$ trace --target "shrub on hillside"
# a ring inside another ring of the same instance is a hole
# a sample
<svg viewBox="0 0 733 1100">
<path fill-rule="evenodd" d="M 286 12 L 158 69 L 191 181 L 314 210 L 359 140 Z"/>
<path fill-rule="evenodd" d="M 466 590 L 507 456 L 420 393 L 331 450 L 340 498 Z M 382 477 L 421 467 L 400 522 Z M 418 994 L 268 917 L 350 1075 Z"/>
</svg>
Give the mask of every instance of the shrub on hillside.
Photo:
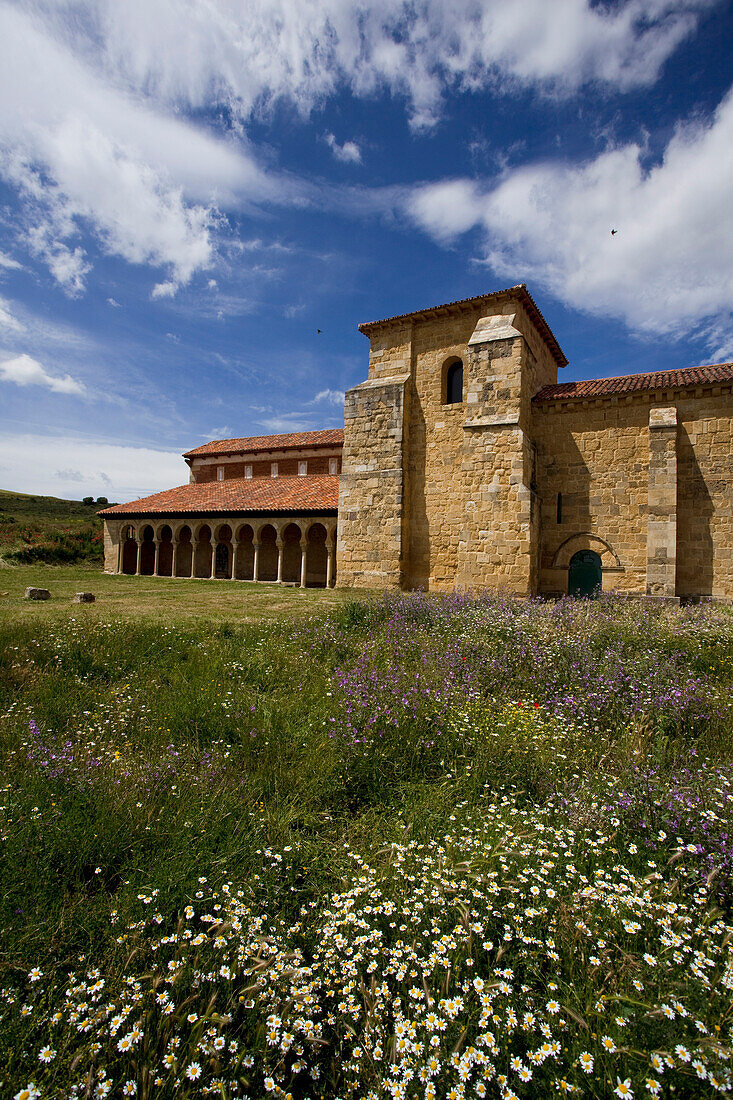
<svg viewBox="0 0 733 1100">
<path fill-rule="evenodd" d="M 51 533 L 6 554 L 6 560 L 23 564 L 45 563 L 50 564 L 71 564 L 79 562 L 101 563 L 103 559 L 103 534 L 95 528 L 87 530 Z"/>
</svg>

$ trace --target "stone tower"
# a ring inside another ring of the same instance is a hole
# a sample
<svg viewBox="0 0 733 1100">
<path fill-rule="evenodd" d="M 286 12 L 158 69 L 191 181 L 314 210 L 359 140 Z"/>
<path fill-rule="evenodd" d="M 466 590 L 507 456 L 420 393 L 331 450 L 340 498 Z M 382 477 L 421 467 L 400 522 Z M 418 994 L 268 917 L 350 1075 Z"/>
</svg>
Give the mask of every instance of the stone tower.
<svg viewBox="0 0 733 1100">
<path fill-rule="evenodd" d="M 538 390 L 557 381 L 557 369 L 568 362 L 524 284 L 507 290 L 358 326 L 370 338 L 369 378 L 346 393 L 344 450 L 339 499 L 339 584 L 347 586 L 447 589 L 454 587 L 501 587 L 523 594 L 536 591 L 539 566 L 539 512 L 535 483 L 535 449 L 531 435 L 531 399 Z M 448 393 L 448 378 L 462 370 L 462 391 Z"/>
</svg>

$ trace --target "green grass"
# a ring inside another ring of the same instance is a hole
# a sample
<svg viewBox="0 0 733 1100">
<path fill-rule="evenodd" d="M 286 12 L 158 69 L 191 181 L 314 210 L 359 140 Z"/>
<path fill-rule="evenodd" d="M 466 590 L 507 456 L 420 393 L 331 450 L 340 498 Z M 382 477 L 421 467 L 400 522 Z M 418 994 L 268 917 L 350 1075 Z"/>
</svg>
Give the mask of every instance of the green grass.
<svg viewBox="0 0 733 1100">
<path fill-rule="evenodd" d="M 34 1080 L 48 1096 L 67 1096 L 72 1082 L 134 1081 L 140 1096 L 201 1094 L 184 1067 L 199 1064 L 210 1095 L 388 1096 L 386 1063 L 404 1065 L 395 1028 L 412 1026 L 426 1056 L 430 1049 L 420 998 L 428 995 L 441 1012 L 439 1096 L 448 1096 L 466 1050 L 487 1051 L 487 1027 L 498 1044 L 493 1077 L 474 1059 L 461 1070 L 499 1097 L 496 1074 L 513 1056 L 534 1069 L 530 1084 L 511 1078 L 517 1096 L 554 1096 L 561 1078 L 597 1098 L 611 1096 L 618 1077 L 643 1095 L 654 1051 L 672 1052 L 665 1078 L 682 1097 L 712 1090 L 674 1049 L 682 1043 L 723 1081 L 732 1020 L 728 979 L 733 777 L 733 617 L 728 610 L 655 608 L 612 601 L 554 605 L 495 599 L 404 597 L 355 601 L 344 593 L 222 582 L 107 576 L 82 567 L 18 566 L 0 574 L 0 799 L 0 1070 L 12 1095 Z M 90 999 L 114 1013 L 132 1009 L 124 1029 L 78 1030 L 78 1004 Z M 487 985 L 494 1009 L 535 1018 L 526 1028 L 492 1024 L 477 977 Z M 146 1037 L 126 1056 L 116 1045 L 138 1018 Z M 404 1096 L 426 1096 L 414 1050 Z M 51 589 L 52 601 L 31 605 L 21 595 L 30 583 Z M 530 1063 L 548 1029 L 559 1052 Z M 91 607 L 69 604 L 82 588 L 99 596 Z M 222 1062 L 214 1035 L 239 1044 Z M 166 1014 L 157 999 L 166 988 L 178 1007 Z M 588 1076 L 578 1060 L 591 1051 L 598 1071 Z M 679 962 L 659 939 L 679 936 Z M 315 1079 L 293 1068 L 297 1048 Z M 170 1050 L 178 1052 L 176 1072 L 161 1069 Z M 279 1020 L 275 1045 L 266 1039 L 272 1016 Z M 710 958 L 697 978 L 695 950 Z M 56 1052 L 47 1065 L 38 1059 L 45 1046 Z M 170 986 L 168 962 L 181 969 Z M 201 915 L 218 913 L 213 929 Z"/>
<path fill-rule="evenodd" d="M 95 513 L 101 505 L 85 505 L 80 501 L 72 501 L 51 497 L 24 494 L 0 490 L 0 558 L 10 562 L 73 562 L 88 561 L 101 564 L 103 555 L 102 544 L 102 521 Z"/>
<path fill-rule="evenodd" d="M 344 593 L 340 590 L 304 589 L 261 583 L 161 578 L 105 574 L 99 565 L 84 563 L 73 565 L 17 565 L 0 568 L 0 621 L 34 624 L 41 628 L 49 623 L 63 623 L 69 615 L 82 616 L 93 622 L 120 615 L 134 619 L 149 618 L 202 623 L 271 620 L 281 615 L 289 617 L 330 609 L 344 602 Z M 41 587 L 50 591 L 51 599 L 41 602 L 28 601 L 23 596 L 27 587 Z M 80 591 L 90 591 L 96 596 L 95 603 L 87 605 L 71 605 L 73 595 Z"/>
</svg>

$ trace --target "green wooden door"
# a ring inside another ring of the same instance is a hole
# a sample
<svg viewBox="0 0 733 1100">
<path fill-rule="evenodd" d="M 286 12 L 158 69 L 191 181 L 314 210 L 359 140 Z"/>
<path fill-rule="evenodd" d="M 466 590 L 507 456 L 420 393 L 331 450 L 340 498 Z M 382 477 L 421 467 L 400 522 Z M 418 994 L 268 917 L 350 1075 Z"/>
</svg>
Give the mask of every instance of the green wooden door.
<svg viewBox="0 0 733 1100">
<path fill-rule="evenodd" d="M 568 594 L 578 598 L 587 598 L 597 595 L 602 583 L 602 573 L 601 560 L 598 554 L 589 550 L 583 550 L 576 553 L 572 558 L 569 565 Z"/>
</svg>

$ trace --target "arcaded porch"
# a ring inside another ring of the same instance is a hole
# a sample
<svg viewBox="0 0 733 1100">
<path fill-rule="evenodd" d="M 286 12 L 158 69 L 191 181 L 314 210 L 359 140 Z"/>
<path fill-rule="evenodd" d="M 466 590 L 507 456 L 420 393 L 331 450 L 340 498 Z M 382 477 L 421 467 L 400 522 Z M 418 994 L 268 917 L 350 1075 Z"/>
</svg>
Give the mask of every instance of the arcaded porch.
<svg viewBox="0 0 733 1100">
<path fill-rule="evenodd" d="M 336 516 L 311 516 L 247 518 L 181 518 L 157 517 L 139 517 L 118 523 L 105 521 L 105 567 L 107 571 L 134 575 L 251 581 L 307 587 L 333 587 L 336 580 Z"/>
</svg>

